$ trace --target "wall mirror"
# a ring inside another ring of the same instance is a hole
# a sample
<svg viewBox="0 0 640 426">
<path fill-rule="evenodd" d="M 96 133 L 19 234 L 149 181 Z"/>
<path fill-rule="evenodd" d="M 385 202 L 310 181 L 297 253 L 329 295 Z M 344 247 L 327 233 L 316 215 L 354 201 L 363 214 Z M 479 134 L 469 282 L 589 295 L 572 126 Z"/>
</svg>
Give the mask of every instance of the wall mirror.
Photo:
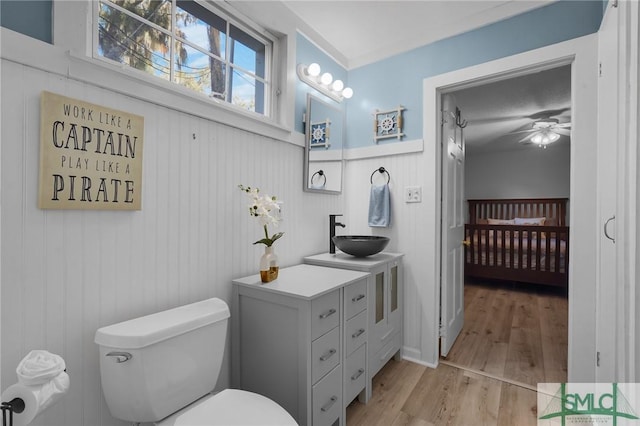
<svg viewBox="0 0 640 426">
<path fill-rule="evenodd" d="M 305 117 L 305 151 L 304 174 L 304 190 L 311 192 L 340 193 L 342 186 L 343 164 L 344 113 L 341 109 L 307 93 L 307 105 Z"/>
</svg>

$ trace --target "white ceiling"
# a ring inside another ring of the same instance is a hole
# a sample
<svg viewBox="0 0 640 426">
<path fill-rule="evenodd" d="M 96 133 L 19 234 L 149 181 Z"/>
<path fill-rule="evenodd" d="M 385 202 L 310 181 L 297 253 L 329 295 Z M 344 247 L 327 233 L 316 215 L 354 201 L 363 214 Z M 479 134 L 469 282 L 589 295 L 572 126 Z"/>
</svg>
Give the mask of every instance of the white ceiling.
<svg viewBox="0 0 640 426">
<path fill-rule="evenodd" d="M 337 52 L 334 58 L 348 69 L 371 63 L 420 46 L 483 26 L 549 4 L 552 0 L 400 0 L 386 1 L 364 0 L 286 0 L 282 3 L 287 7 L 330 45 Z"/>
</svg>

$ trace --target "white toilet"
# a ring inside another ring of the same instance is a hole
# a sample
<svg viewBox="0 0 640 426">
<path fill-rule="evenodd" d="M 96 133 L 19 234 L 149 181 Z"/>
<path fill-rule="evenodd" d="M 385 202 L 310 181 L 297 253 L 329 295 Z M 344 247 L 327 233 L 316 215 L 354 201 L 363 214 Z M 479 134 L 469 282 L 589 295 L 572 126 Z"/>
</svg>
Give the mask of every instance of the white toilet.
<svg viewBox="0 0 640 426">
<path fill-rule="evenodd" d="M 172 425 L 192 426 L 203 425 L 296 425 L 295 420 L 280 406 L 266 397 L 246 391 L 227 389 L 212 395 L 222 365 L 229 314 L 229 308 L 223 300 L 213 298 L 101 328 L 95 333 L 95 341 L 100 347 L 100 368 L 103 392 L 111 414 L 116 418 L 135 423 L 152 423 L 165 426 Z"/>
</svg>

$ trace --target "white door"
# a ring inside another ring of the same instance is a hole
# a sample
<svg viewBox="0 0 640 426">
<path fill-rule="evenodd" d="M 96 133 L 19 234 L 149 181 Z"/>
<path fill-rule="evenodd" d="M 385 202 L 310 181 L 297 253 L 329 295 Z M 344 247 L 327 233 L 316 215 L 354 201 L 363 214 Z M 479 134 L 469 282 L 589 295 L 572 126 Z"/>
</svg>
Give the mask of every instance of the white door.
<svg viewBox="0 0 640 426">
<path fill-rule="evenodd" d="M 465 148 L 463 132 L 463 128 L 455 123 L 461 120 L 460 113 L 455 104 L 455 97 L 450 94 L 444 94 L 442 100 L 442 129 L 441 133 L 442 153 L 442 218 L 441 222 L 442 242 L 441 273 L 441 316 L 440 320 L 441 334 L 441 356 L 446 356 L 461 331 L 464 320 L 464 251 L 463 247 L 464 233 L 464 170 Z"/>
<path fill-rule="evenodd" d="M 610 6 L 605 14 L 601 28 L 598 34 L 598 58 L 599 62 L 598 95 L 598 146 L 597 195 L 599 210 L 600 235 L 598 241 L 599 262 L 597 266 L 597 282 L 598 300 L 596 314 L 596 322 L 598 326 L 596 343 L 597 361 L 596 379 L 603 382 L 615 381 L 614 375 L 615 341 L 616 335 L 614 331 L 616 305 L 615 288 L 615 273 L 616 261 L 614 241 L 615 237 L 616 187 L 616 165 L 618 133 L 617 119 L 618 113 L 618 33 L 618 9 Z"/>
</svg>

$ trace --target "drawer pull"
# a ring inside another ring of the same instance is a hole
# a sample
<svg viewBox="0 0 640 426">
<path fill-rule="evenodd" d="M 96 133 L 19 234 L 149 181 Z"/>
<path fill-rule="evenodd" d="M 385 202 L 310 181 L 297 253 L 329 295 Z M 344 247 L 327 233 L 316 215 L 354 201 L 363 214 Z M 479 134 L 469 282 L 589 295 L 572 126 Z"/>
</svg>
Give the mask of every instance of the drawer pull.
<svg viewBox="0 0 640 426">
<path fill-rule="evenodd" d="M 360 328 L 359 330 L 352 334 L 352 338 L 354 339 L 362 335 L 365 331 L 365 329 L 364 328 Z"/>
<path fill-rule="evenodd" d="M 360 368 L 355 374 L 351 376 L 351 380 L 354 381 L 358 379 L 364 372 L 365 370 L 362 368 Z"/>
<path fill-rule="evenodd" d="M 335 349 L 330 349 L 330 350 L 319 358 L 321 362 L 322 361 L 325 361 L 332 357 L 338 351 Z"/>
<path fill-rule="evenodd" d="M 359 294 L 359 295 L 352 298 L 352 302 L 355 303 L 363 299 L 364 297 L 365 299 L 365 295 L 363 294 Z"/>
<path fill-rule="evenodd" d="M 320 320 L 321 319 L 324 319 L 336 313 L 337 312 L 335 308 L 334 310 L 333 308 L 328 311 L 324 313 L 319 315 Z"/>
<path fill-rule="evenodd" d="M 330 410 L 331 408 L 336 402 L 338 398 L 338 397 L 334 395 L 334 396 L 331 397 L 328 403 L 321 407 L 321 411 L 324 412 L 326 412 Z"/>
</svg>

